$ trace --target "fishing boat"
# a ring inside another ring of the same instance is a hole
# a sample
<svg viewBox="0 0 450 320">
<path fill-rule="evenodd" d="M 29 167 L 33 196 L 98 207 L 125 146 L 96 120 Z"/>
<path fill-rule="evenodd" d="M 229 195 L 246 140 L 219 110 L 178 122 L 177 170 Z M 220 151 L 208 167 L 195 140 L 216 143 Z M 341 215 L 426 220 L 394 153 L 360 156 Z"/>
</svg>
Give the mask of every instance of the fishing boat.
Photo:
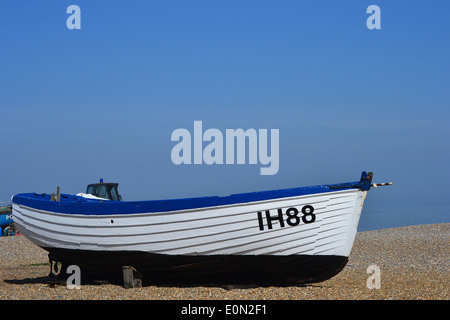
<svg viewBox="0 0 450 320">
<path fill-rule="evenodd" d="M 12 196 L 13 218 L 17 229 L 27 238 L 48 252 L 50 261 L 61 262 L 63 266 L 76 265 L 82 269 L 106 272 L 122 272 L 122 266 L 131 266 L 153 282 L 162 281 L 194 279 L 200 281 L 211 279 L 239 283 L 263 284 L 288 283 L 308 283 L 324 281 L 339 273 L 346 264 L 357 232 L 357 228 L 365 197 L 370 188 L 393 183 L 372 184 L 372 173 L 362 172 L 360 180 L 353 182 L 219 196 L 163 200 L 137 201 L 122 201 L 117 189 L 118 183 L 101 183 L 89 185 L 86 192 L 74 195 L 64 194 L 53 194 L 23 193 Z"/>
</svg>

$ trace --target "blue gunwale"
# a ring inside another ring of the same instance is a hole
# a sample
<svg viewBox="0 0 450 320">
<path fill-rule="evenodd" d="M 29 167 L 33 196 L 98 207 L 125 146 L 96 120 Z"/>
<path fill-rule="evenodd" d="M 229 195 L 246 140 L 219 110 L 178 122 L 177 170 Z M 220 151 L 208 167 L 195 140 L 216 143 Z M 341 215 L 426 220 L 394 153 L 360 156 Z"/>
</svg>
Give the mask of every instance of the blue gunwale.
<svg viewBox="0 0 450 320">
<path fill-rule="evenodd" d="M 190 198 L 159 200 L 133 201 L 117 201 L 89 199 L 74 195 L 66 194 L 61 194 L 60 201 L 51 201 L 51 194 L 24 193 L 18 194 L 13 197 L 12 202 L 36 209 L 59 213 L 89 215 L 106 215 L 143 213 L 164 212 L 221 206 L 260 201 L 331 192 L 353 189 L 369 190 L 371 185 L 371 181 L 366 179 L 367 174 L 364 171 L 361 176 L 361 180 L 347 183 L 322 185 L 255 192 L 235 194 L 227 196 L 213 196 Z"/>
</svg>

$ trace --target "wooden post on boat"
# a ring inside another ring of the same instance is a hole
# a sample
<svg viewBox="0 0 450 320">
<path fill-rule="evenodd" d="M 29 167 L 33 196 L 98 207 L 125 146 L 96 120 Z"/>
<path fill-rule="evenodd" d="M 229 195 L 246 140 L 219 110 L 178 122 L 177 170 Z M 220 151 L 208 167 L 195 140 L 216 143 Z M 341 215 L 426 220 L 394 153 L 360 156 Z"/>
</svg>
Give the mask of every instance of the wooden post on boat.
<svg viewBox="0 0 450 320">
<path fill-rule="evenodd" d="M 60 188 L 61 187 L 57 186 L 57 192 L 55 196 L 55 193 L 52 193 L 51 196 L 51 201 L 60 201 Z"/>
<path fill-rule="evenodd" d="M 136 269 L 131 266 L 123 266 L 122 268 L 123 270 L 124 288 L 128 289 L 129 288 L 138 288 L 142 287 L 142 274 L 136 270 Z"/>
</svg>

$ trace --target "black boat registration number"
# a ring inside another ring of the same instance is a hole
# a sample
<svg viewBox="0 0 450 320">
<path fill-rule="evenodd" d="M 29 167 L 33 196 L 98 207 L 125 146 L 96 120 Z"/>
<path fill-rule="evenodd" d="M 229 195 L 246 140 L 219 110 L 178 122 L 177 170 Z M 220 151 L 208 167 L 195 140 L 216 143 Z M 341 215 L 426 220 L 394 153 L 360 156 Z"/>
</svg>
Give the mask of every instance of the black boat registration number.
<svg viewBox="0 0 450 320">
<path fill-rule="evenodd" d="M 293 207 L 286 209 L 283 213 L 283 209 L 277 209 L 277 215 L 272 215 L 269 210 L 265 210 L 265 215 L 260 210 L 257 213 L 259 228 L 261 231 L 265 229 L 264 218 L 266 219 L 267 225 L 267 229 L 273 229 L 273 222 L 278 221 L 281 228 L 285 227 L 286 225 L 293 226 L 297 226 L 302 222 L 306 224 L 312 223 L 316 221 L 316 216 L 314 213 L 314 207 L 310 205 L 306 205 L 302 207 L 300 213 L 297 208 Z"/>
</svg>

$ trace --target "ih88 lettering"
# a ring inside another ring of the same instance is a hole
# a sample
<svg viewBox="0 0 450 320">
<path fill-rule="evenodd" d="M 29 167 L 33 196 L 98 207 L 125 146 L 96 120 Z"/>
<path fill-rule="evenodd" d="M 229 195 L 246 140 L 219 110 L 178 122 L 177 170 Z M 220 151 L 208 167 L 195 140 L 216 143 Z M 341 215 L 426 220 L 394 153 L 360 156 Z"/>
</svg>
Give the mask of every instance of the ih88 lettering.
<svg viewBox="0 0 450 320">
<path fill-rule="evenodd" d="M 309 205 L 304 205 L 301 210 L 301 215 L 297 208 L 291 207 L 286 210 L 284 214 L 282 209 L 277 209 L 277 215 L 272 216 L 269 209 L 265 211 L 265 216 L 267 223 L 267 227 L 269 230 L 274 228 L 273 227 L 272 221 L 278 221 L 281 228 L 285 227 L 285 223 L 290 226 L 297 226 L 302 222 L 306 224 L 313 223 L 316 219 L 316 215 L 314 214 L 314 210 L 313 206 Z M 257 212 L 259 228 L 261 231 L 264 230 L 264 221 L 262 212 L 259 211 Z"/>
</svg>

